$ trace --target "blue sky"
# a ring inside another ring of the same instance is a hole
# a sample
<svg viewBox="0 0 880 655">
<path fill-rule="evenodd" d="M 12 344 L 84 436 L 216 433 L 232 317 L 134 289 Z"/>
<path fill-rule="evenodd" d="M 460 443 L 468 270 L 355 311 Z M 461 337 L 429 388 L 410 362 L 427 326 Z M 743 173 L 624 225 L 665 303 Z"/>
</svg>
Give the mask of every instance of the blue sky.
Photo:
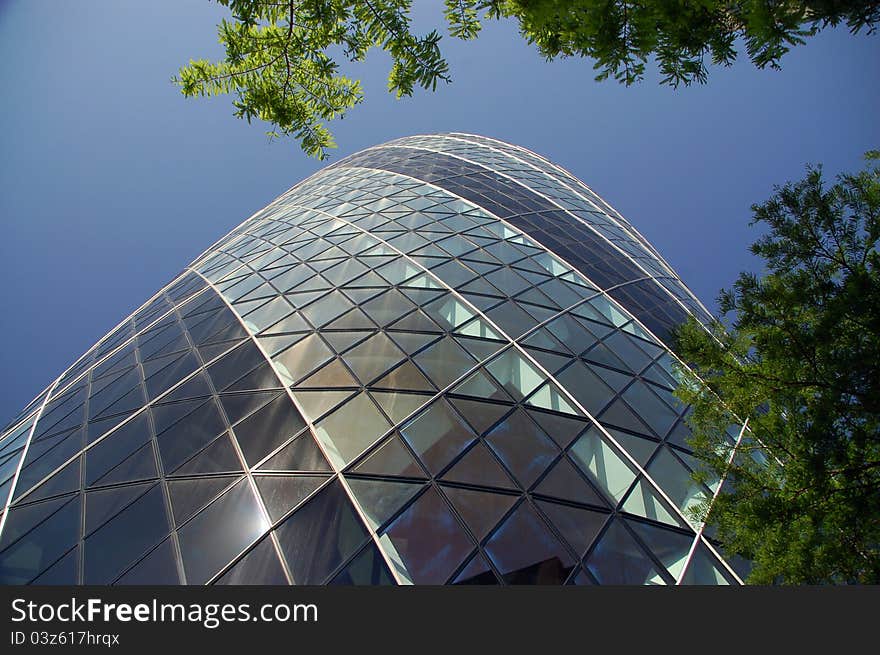
<svg viewBox="0 0 880 655">
<path fill-rule="evenodd" d="M 0 216 L 4 232 L 0 247 L 0 371 L 0 422 L 13 415 L 85 350 L 171 278 L 208 245 L 292 185 L 325 165 L 304 156 L 293 142 L 268 142 L 263 128 L 234 119 L 228 97 L 186 101 L 169 80 L 190 57 L 219 57 L 215 25 L 226 10 L 204 0 L 94 0 L 72 3 L 49 0 L 0 0 L 0 81 L 5 94 L 0 110 Z M 594 82 L 591 62 L 575 59 L 547 63 L 518 36 L 512 23 L 490 23 L 476 42 L 443 41 L 454 83 L 398 102 L 384 90 L 389 60 L 380 52 L 348 70 L 364 82 L 367 101 L 331 126 L 339 145 L 330 162 L 370 145 L 408 134 L 442 131 L 476 132 L 522 145 L 569 169 L 627 217 L 660 251 L 706 305 L 743 270 L 758 265 L 746 250 L 757 234 L 748 224 L 751 204 L 768 198 L 774 185 L 802 177 L 805 163 L 823 163 L 828 176 L 860 167 L 863 151 L 880 146 L 880 36 L 852 36 L 844 29 L 828 30 L 785 56 L 782 71 L 757 70 L 746 61 L 710 72 L 709 85 L 674 90 L 658 86 L 654 75 L 636 87 Z M 439 3 L 420 1 L 418 25 L 431 26 L 440 16 Z"/>
</svg>

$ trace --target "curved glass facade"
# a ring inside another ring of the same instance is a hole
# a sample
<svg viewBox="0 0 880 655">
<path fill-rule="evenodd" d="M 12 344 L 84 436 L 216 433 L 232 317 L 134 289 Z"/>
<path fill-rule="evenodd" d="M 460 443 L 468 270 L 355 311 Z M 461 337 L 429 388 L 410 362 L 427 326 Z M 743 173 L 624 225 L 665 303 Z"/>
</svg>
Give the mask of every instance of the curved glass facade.
<svg viewBox="0 0 880 655">
<path fill-rule="evenodd" d="M 667 330 L 690 314 L 705 320 L 706 310 L 638 231 L 585 185 L 535 153 L 482 136 L 449 134 L 403 138 L 353 155 L 299 183 L 219 241 L 74 364 L 11 423 L 0 441 L 0 497 L 6 501 L 0 532 L 0 581 L 7 584 L 596 584 L 739 583 L 739 577 L 688 517 L 687 508 L 715 490 L 693 483 L 683 408 L 675 398 Z"/>
</svg>

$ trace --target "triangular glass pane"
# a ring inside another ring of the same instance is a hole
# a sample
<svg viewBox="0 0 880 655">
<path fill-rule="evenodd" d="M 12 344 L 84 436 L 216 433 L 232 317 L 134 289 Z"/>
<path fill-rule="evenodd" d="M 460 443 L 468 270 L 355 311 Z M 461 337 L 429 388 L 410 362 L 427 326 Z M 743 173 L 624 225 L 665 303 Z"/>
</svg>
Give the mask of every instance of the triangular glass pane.
<svg viewBox="0 0 880 655">
<path fill-rule="evenodd" d="M 356 308 L 349 311 L 324 327 L 323 330 L 350 330 L 375 329 L 376 327 L 373 321 L 366 316 L 360 309 Z"/>
<path fill-rule="evenodd" d="M 316 369 L 322 364 L 333 358 L 333 353 L 321 339 L 315 334 L 311 334 L 291 347 L 273 356 L 273 360 L 284 384 L 291 385 Z"/>
<path fill-rule="evenodd" d="M 411 394 L 405 393 L 391 392 L 371 391 L 370 394 L 392 421 L 394 424 L 398 424 L 432 399 L 432 395 Z"/>
<path fill-rule="evenodd" d="M 570 462 L 567 457 L 562 457 L 554 466 L 534 490 L 534 493 L 570 501 L 606 507 L 607 503 L 581 476 Z"/>
<path fill-rule="evenodd" d="M 467 421 L 479 435 L 483 433 L 492 426 L 506 413 L 510 410 L 510 406 L 505 404 L 499 404 L 480 401 L 457 398 L 449 398 L 450 402 L 462 413 Z"/>
<path fill-rule="evenodd" d="M 343 468 L 392 426 L 365 393 L 360 393 L 330 414 L 315 424 L 315 435 L 337 468 Z"/>
<path fill-rule="evenodd" d="M 302 390 L 298 388 L 294 390 L 293 394 L 304 414 L 306 419 L 313 422 L 322 416 L 332 408 L 338 405 L 353 395 L 354 391 L 318 391 Z"/>
<path fill-rule="evenodd" d="M 324 483 L 330 475 L 316 476 L 291 475 L 279 476 L 271 476 L 259 475 L 253 477 L 259 490 L 271 519 L 274 522 L 282 518 L 285 514 L 298 505 Z"/>
<path fill-rule="evenodd" d="M 611 428 L 606 428 L 617 443 L 625 450 L 643 467 L 657 448 L 658 442 L 646 438 L 642 438 Z M 683 473 L 687 477 L 688 473 Z"/>
<path fill-rule="evenodd" d="M 384 291 L 384 289 L 372 288 L 357 288 L 353 289 L 345 289 L 344 291 L 345 295 L 358 305 L 370 299 L 375 297 Z"/>
<path fill-rule="evenodd" d="M 48 479 L 25 497 L 27 502 L 31 502 L 42 499 L 75 491 L 80 489 L 80 458 L 78 457 Z M 21 488 L 22 492 L 27 491 L 27 488 Z M 15 494 L 18 496 L 18 489 Z"/>
<path fill-rule="evenodd" d="M 174 424 L 156 437 L 165 470 L 173 470 L 224 431 L 225 423 L 221 417 L 215 400 L 209 401 Z"/>
<path fill-rule="evenodd" d="M 204 361 L 209 362 L 220 355 L 228 351 L 240 343 L 241 343 L 241 339 L 237 341 L 226 341 L 219 343 L 210 345 L 200 346 L 198 350 Z"/>
<path fill-rule="evenodd" d="M 252 466 L 307 426 L 305 422 L 287 395 L 283 394 L 238 423 L 233 428 L 233 432 L 248 464 Z"/>
<path fill-rule="evenodd" d="M 343 355 L 343 359 L 352 369 L 357 377 L 365 384 L 373 380 L 404 359 L 404 354 L 384 332 L 379 332 L 367 340 L 356 346 Z"/>
<path fill-rule="evenodd" d="M 394 566 L 399 577 L 414 584 L 444 584 L 474 548 L 472 541 L 449 510 L 446 504 L 435 490 L 429 487 L 405 512 L 396 518 L 380 537 L 380 543 Z M 443 548 L 438 550 L 437 544 L 443 544 Z"/>
<path fill-rule="evenodd" d="M 179 467 L 172 474 L 182 476 L 206 473 L 229 472 L 242 471 L 242 465 L 231 444 L 228 434 L 224 433 L 196 455 Z"/>
<path fill-rule="evenodd" d="M 600 531 L 608 518 L 608 514 L 594 512 L 579 508 L 538 500 L 536 505 L 546 514 L 565 540 L 579 556 L 583 555 Z"/>
<path fill-rule="evenodd" d="M 269 471 L 328 471 L 332 470 L 324 457 L 315 441 L 309 432 L 305 432 L 286 445 L 259 467 L 260 470 Z"/>
<path fill-rule="evenodd" d="M 29 583 L 33 585 L 77 585 L 77 573 L 79 554 L 79 547 L 77 546 Z"/>
<path fill-rule="evenodd" d="M 373 387 L 380 388 L 433 392 L 434 388 L 417 367 L 409 361 L 405 361 L 404 363 L 391 371 L 372 384 Z"/>
<path fill-rule="evenodd" d="M 486 435 L 485 439 L 506 466 L 525 488 L 529 488 L 559 454 L 557 447 L 527 415 L 522 409 L 517 409 Z"/>
<path fill-rule="evenodd" d="M 591 367 L 592 371 L 597 374 L 613 389 L 618 392 L 631 382 L 633 378 L 630 374 L 623 373 L 601 366 L 596 365 Z"/>
<path fill-rule="evenodd" d="M 673 578 L 677 580 L 681 575 L 695 537 L 694 534 L 687 534 L 632 520 L 625 521 L 632 530 L 636 533 L 661 562 Z"/>
<path fill-rule="evenodd" d="M 352 472 L 357 474 L 425 478 L 424 472 L 415 461 L 410 453 L 397 436 L 393 436 L 382 444 L 360 463 L 353 468 Z"/>
<path fill-rule="evenodd" d="M 632 514 L 664 523 L 681 527 L 687 527 L 686 523 L 681 519 L 677 517 L 655 491 L 647 480 L 641 477 L 623 504 L 622 509 Z"/>
<path fill-rule="evenodd" d="M 88 584 L 108 584 L 117 578 L 131 565 L 161 542 L 170 530 L 161 485 L 154 485 L 148 491 L 86 538 L 83 561 L 83 583 Z"/>
<path fill-rule="evenodd" d="M 388 325 L 396 320 L 414 308 L 414 304 L 397 289 L 392 289 L 379 296 L 370 300 L 361 305 L 361 309 L 380 326 Z"/>
<path fill-rule="evenodd" d="M 539 386 L 546 378 L 530 363 L 515 350 L 511 348 L 485 366 L 489 371 L 515 399 L 519 400 L 526 396 Z"/>
<path fill-rule="evenodd" d="M 261 542 L 218 579 L 214 584 L 221 585 L 287 585 L 287 580 L 276 552 L 271 538 L 264 538 Z"/>
<path fill-rule="evenodd" d="M 279 396 L 279 392 L 251 392 L 231 394 L 224 394 L 220 396 L 221 403 L 230 424 L 234 424 L 257 409 L 265 405 Z"/>
<path fill-rule="evenodd" d="M 388 285 L 387 281 L 373 271 L 370 271 L 357 279 L 346 284 L 343 288 L 372 287 L 381 287 L 386 288 Z"/>
<path fill-rule="evenodd" d="M 302 317 L 299 313 L 294 313 L 267 327 L 264 332 L 269 334 L 282 333 L 309 332 L 312 328 Z"/>
<path fill-rule="evenodd" d="M 501 466 L 482 441 L 479 441 L 441 477 L 445 481 L 508 489 L 516 488 Z"/>
<path fill-rule="evenodd" d="M 289 293 L 285 294 L 285 299 L 297 308 L 301 308 L 327 292 L 323 290 L 315 291 L 304 291 L 295 293 Z M 308 282 L 296 288 L 300 289 L 304 289 L 309 286 L 315 286 L 310 282 Z M 323 286 L 325 289 L 329 286 L 325 284 L 319 284 L 316 286 Z"/>
<path fill-rule="evenodd" d="M 488 359 L 497 353 L 497 352 L 510 343 L 507 341 L 495 341 L 455 335 L 456 342 L 463 346 L 473 357 L 479 361 L 483 361 Z"/>
<path fill-rule="evenodd" d="M 258 502 L 246 479 L 242 479 L 182 527 L 178 532 L 181 554 L 188 584 L 203 584 L 213 577 L 244 550 L 258 539 L 270 526 L 260 510 Z"/>
<path fill-rule="evenodd" d="M 158 474 L 153 446 L 150 441 L 128 457 L 105 473 L 101 473 L 99 477 L 89 484 L 112 484 L 157 478 Z"/>
<path fill-rule="evenodd" d="M 258 337 L 260 345 L 264 348 L 269 355 L 272 356 L 280 352 L 286 348 L 300 341 L 305 338 L 305 334 L 300 333 L 298 334 L 288 334 L 272 336 L 264 336 Z"/>
<path fill-rule="evenodd" d="M 354 377 L 340 359 L 335 359 L 295 386 L 296 389 L 311 388 L 358 387 L 361 385 Z"/>
<path fill-rule="evenodd" d="M 446 330 L 453 330 L 473 318 L 474 314 L 470 309 L 451 295 L 447 295 L 429 304 L 424 307 L 425 311 Z"/>
<path fill-rule="evenodd" d="M 411 313 L 399 320 L 389 326 L 390 329 L 411 332 L 441 332 L 439 326 L 420 310 Z"/>
<path fill-rule="evenodd" d="M 415 303 L 419 305 L 425 304 L 432 301 L 445 291 L 434 288 L 430 289 L 416 288 L 402 288 L 404 295 Z"/>
<path fill-rule="evenodd" d="M 330 581 L 330 585 L 394 585 L 395 583 L 375 544 L 369 543 L 347 566 Z"/>
<path fill-rule="evenodd" d="M 587 411 L 594 415 L 609 403 L 615 394 L 604 382 L 583 363 L 576 360 L 574 363 L 556 376 L 559 381 L 577 400 Z"/>
<path fill-rule="evenodd" d="M 238 478 L 234 476 L 217 477 L 183 480 L 170 480 L 166 483 L 168 487 L 176 526 L 180 526 L 219 495 L 221 491 L 232 485 Z"/>
<path fill-rule="evenodd" d="M 20 513 L 25 512 L 27 508 L 10 510 L 3 537 L 3 545 L 11 543 L 12 533 L 19 538 L 14 545 L 7 546 L 0 561 L 0 584 L 26 584 L 57 561 L 62 555 L 77 543 L 80 527 L 80 506 L 79 495 L 74 495 L 71 502 L 59 503 L 60 508 L 44 521 L 31 530 L 19 529 L 16 525 Z M 31 515 L 26 517 L 32 527 L 34 517 Z"/>
<path fill-rule="evenodd" d="M 370 526 L 375 530 L 385 523 L 402 507 L 422 489 L 423 484 L 417 483 L 395 482 L 354 478 L 346 478 L 348 483 Z"/>
<path fill-rule="evenodd" d="M 552 533 L 544 521 L 524 502 L 511 514 L 485 545 L 486 551 L 507 584 L 563 584 L 574 567 L 575 562 L 568 552 Z"/>
<path fill-rule="evenodd" d="M 567 349 L 563 346 L 544 328 L 540 328 L 521 341 L 522 345 L 563 353 L 567 353 Z"/>
<path fill-rule="evenodd" d="M 354 345 L 363 341 L 372 335 L 376 333 L 375 327 L 369 331 L 357 331 L 333 332 L 323 331 L 322 334 L 326 340 L 337 353 L 343 353 Z"/>
<path fill-rule="evenodd" d="M 591 428 L 582 435 L 571 448 L 569 452 L 575 462 L 594 484 L 611 498 L 619 502 L 626 493 L 636 476 L 628 462 L 609 444 L 600 436 L 597 429 Z"/>
<path fill-rule="evenodd" d="M 75 496 L 70 495 L 62 498 L 55 498 L 42 502 L 12 508 L 8 516 L 0 542 L 0 548 L 4 548 L 27 533 L 65 505 Z"/>
<path fill-rule="evenodd" d="M 442 400 L 437 400 L 425 411 L 401 429 L 401 433 L 413 449 L 426 465 L 429 471 L 436 473 L 440 471 L 470 443 L 476 438 L 471 431 L 452 409 Z"/>
<path fill-rule="evenodd" d="M 477 553 L 459 574 L 452 580 L 451 584 L 462 585 L 495 585 L 499 584 L 498 580 L 481 554 Z"/>
<path fill-rule="evenodd" d="M 548 382 L 541 387 L 526 401 L 528 405 L 558 412 L 574 415 L 582 414 L 574 407 L 569 402 L 562 394 L 557 386 L 552 382 Z"/>
<path fill-rule="evenodd" d="M 352 506 L 340 482 L 334 481 L 313 496 L 278 527 L 275 532 L 290 569 L 293 584 L 322 584 L 333 571 L 361 548 L 368 538 L 368 533 Z"/>
<path fill-rule="evenodd" d="M 593 549 L 586 561 L 587 568 L 600 584 L 613 585 L 637 585 L 665 583 L 655 565 L 624 526 L 620 519 L 613 521 Z"/>
<path fill-rule="evenodd" d="M 548 352 L 531 348 L 526 348 L 527 352 L 549 373 L 553 375 L 572 361 L 570 356 Z"/>
<path fill-rule="evenodd" d="M 461 288 L 462 291 L 500 297 L 505 295 L 482 278 L 477 278 L 468 283 Z"/>
<path fill-rule="evenodd" d="M 460 488 L 443 486 L 442 491 L 450 500 L 471 531 L 478 540 L 484 539 L 500 520 L 505 513 L 515 504 L 519 497 L 514 495 L 501 494 Z"/>
<path fill-rule="evenodd" d="M 447 336 L 416 355 L 413 359 L 426 374 L 431 381 L 439 388 L 443 389 L 475 365 L 473 358 L 451 338 Z"/>
<path fill-rule="evenodd" d="M 114 515 L 141 495 L 151 488 L 151 482 L 108 489 L 93 491 L 86 494 L 86 511 L 84 533 L 87 535 L 99 527 Z"/>
<path fill-rule="evenodd" d="M 477 370 L 461 383 L 452 389 L 452 393 L 480 398 L 507 402 L 511 402 L 510 396 L 502 389 L 488 376 L 481 370 Z"/>
<path fill-rule="evenodd" d="M 733 584 L 735 580 L 701 542 L 695 550 L 690 563 L 681 580 L 681 584 L 690 585 L 726 585 Z"/>
<path fill-rule="evenodd" d="M 202 372 L 198 374 L 166 395 L 161 400 L 162 403 L 186 399 L 194 399 L 203 398 L 212 395 L 206 377 Z"/>
<path fill-rule="evenodd" d="M 530 409 L 526 411 L 561 448 L 565 449 L 583 429 L 590 425 L 586 420 Z"/>
<path fill-rule="evenodd" d="M 407 354 L 412 355 L 424 347 L 438 338 L 438 334 L 428 334 L 397 332 L 388 332 L 393 339 Z"/>
<path fill-rule="evenodd" d="M 624 402 L 619 396 L 613 401 L 609 407 L 604 410 L 597 416 L 603 424 L 610 424 L 622 429 L 640 433 L 650 433 L 645 425 L 635 413 Z"/>
</svg>

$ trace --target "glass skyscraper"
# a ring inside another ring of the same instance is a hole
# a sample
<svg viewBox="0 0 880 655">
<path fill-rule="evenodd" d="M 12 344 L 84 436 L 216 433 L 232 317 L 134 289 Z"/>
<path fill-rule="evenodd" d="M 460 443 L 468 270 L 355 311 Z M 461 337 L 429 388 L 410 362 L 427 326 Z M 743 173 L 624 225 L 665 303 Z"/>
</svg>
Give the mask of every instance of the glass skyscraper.
<svg viewBox="0 0 880 655">
<path fill-rule="evenodd" d="M 710 315 L 650 244 L 615 210 L 569 173 L 525 149 L 478 135 L 446 134 L 402 138 L 343 159 L 293 187 L 216 243 L 71 366 L 9 424 L 0 441 L 0 581 L 7 584 L 737 584 L 740 578 L 691 518 L 687 508 L 716 491 L 693 482 L 684 407 L 672 396 L 674 357 L 668 349 L 670 329 L 689 315 L 707 321 Z"/>
</svg>

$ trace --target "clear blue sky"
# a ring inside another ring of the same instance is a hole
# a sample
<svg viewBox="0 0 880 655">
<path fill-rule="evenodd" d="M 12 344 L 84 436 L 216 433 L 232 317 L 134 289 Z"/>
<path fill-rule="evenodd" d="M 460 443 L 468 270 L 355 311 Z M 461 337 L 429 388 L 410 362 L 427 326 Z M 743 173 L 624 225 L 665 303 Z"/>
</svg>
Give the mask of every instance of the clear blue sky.
<svg viewBox="0 0 880 655">
<path fill-rule="evenodd" d="M 229 99 L 185 100 L 169 79 L 191 57 L 219 57 L 215 25 L 226 10 L 204 0 L 0 0 L 0 118 L 0 219 L 4 228 L 0 249 L 0 371 L 0 422 L 12 416 L 69 364 L 216 239 L 322 164 L 305 157 L 292 142 L 268 142 L 261 127 L 233 119 Z M 660 251 L 702 300 L 712 308 L 718 289 L 731 283 L 739 270 L 757 266 L 746 250 L 757 234 L 748 225 L 750 204 L 769 198 L 773 185 L 802 177 L 805 162 L 822 162 L 830 175 L 861 166 L 861 153 L 880 146 L 880 36 L 850 36 L 844 28 L 826 32 L 785 56 L 782 71 L 759 71 L 744 61 L 728 69 L 712 69 L 708 86 L 677 89 L 660 88 L 653 76 L 637 87 L 594 82 L 591 64 L 584 59 L 545 63 L 509 23 L 494 23 L 473 43 L 444 39 L 454 84 L 398 102 L 384 91 L 388 60 L 379 52 L 350 71 L 364 80 L 367 101 L 331 126 L 340 145 L 331 161 L 371 145 L 412 133 L 463 131 L 497 137 L 532 149 L 573 172 L 624 214 Z M 418 24 L 429 25 L 440 16 L 439 2 L 419 0 Z"/>
</svg>

